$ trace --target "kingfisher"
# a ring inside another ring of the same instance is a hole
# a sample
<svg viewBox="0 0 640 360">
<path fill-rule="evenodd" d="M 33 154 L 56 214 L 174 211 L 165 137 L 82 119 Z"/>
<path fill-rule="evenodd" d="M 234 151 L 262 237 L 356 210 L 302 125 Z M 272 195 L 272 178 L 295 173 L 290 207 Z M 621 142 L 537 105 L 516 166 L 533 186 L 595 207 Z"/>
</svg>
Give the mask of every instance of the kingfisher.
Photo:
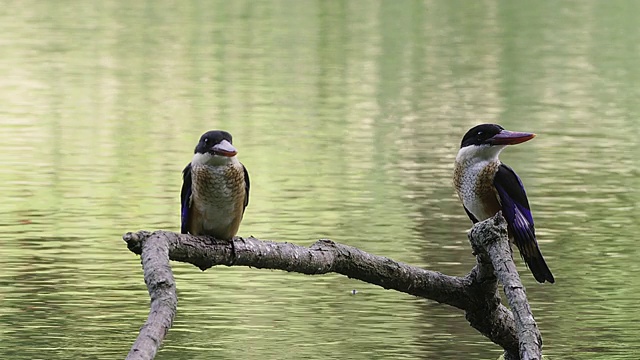
<svg viewBox="0 0 640 360">
<path fill-rule="evenodd" d="M 230 240 L 236 235 L 249 199 L 250 182 L 247 170 L 237 158 L 237 150 L 232 144 L 232 137 L 230 133 L 219 130 L 207 131 L 202 135 L 195 149 L 193 158 L 183 171 L 183 183 L 181 191 L 181 234 L 189 233 L 193 235 L 209 235 L 221 240 Z"/>
<path fill-rule="evenodd" d="M 457 193 L 469 218 L 474 223 L 488 219 L 501 210 L 507 222 L 509 236 L 519 250 L 522 257 L 538 283 L 550 282 L 554 284 L 554 278 L 542 255 L 536 239 L 534 223 L 524 186 L 521 180 L 511 168 L 500 161 L 498 156 L 506 146 L 525 142 L 535 137 L 535 133 L 509 131 L 496 124 L 481 124 L 470 129 L 463 137 L 460 148 L 456 158 L 454 172 L 454 185 Z"/>
</svg>

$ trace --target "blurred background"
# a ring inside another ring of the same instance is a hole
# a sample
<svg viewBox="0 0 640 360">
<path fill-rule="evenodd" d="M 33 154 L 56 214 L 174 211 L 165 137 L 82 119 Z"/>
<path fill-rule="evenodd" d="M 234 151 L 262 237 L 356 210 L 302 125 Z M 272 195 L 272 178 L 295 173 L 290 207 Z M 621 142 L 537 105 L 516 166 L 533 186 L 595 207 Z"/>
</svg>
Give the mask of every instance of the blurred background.
<svg viewBox="0 0 640 360">
<path fill-rule="evenodd" d="M 536 140 L 506 149 L 501 158 L 521 176 L 527 188 L 542 250 L 556 278 L 556 285 L 539 285 L 516 256 L 543 339 L 545 354 L 555 359 L 637 359 L 640 348 L 639 180 L 640 92 L 640 3 L 632 1 L 239 1 L 7 1 L 0 11 L 0 194 L 0 359 L 124 359 L 148 313 L 148 297 L 138 257 L 128 251 L 120 236 L 127 231 L 165 229 L 179 232 L 181 170 L 189 162 L 200 134 L 211 129 L 229 130 L 252 179 L 251 199 L 239 235 L 309 245 L 324 237 L 394 259 L 453 275 L 465 275 L 475 263 L 465 235 L 470 223 L 453 191 L 450 174 L 462 135 L 475 124 L 494 121 L 511 130 L 537 132 Z M 470 327 L 457 309 L 334 275 L 310 276 L 244 268 L 213 268 L 203 273 L 191 265 L 173 263 L 179 294 L 178 314 L 158 359 L 497 359 L 500 349 Z"/>
</svg>

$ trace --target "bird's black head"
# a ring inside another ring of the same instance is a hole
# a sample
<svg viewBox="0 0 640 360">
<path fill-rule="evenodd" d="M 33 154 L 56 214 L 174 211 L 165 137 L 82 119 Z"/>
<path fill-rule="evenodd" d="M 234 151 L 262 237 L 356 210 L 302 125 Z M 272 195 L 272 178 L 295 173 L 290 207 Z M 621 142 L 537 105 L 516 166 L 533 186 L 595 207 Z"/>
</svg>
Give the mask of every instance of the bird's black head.
<svg viewBox="0 0 640 360">
<path fill-rule="evenodd" d="M 535 137 L 535 134 L 526 132 L 516 132 L 505 130 L 502 126 L 495 124 L 481 124 L 470 129 L 463 138 L 461 144 L 461 148 L 474 145 L 478 146 L 483 145 L 513 145 L 527 141 Z"/>
<path fill-rule="evenodd" d="M 202 135 L 197 146 L 196 147 L 194 153 L 217 155 L 227 157 L 234 157 L 238 152 L 232 144 L 232 137 L 230 133 L 220 130 L 207 131 Z"/>
<path fill-rule="evenodd" d="M 482 124 L 474 127 L 469 130 L 464 136 L 461 143 L 461 148 L 472 145 L 478 145 L 489 144 L 489 140 L 499 133 L 505 129 L 501 126 L 496 124 Z"/>
</svg>

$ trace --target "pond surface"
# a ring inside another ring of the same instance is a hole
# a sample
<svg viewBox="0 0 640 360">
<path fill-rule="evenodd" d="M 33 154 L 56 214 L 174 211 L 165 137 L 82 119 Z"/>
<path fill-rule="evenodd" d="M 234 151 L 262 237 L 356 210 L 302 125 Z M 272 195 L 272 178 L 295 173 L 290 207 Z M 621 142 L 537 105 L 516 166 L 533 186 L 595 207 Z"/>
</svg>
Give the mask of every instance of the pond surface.
<svg viewBox="0 0 640 360">
<path fill-rule="evenodd" d="M 536 140 L 505 150 L 501 159 L 515 169 L 526 184 L 543 252 L 556 278 L 556 285 L 539 285 L 517 259 L 548 355 L 555 359 L 637 359 L 640 352 L 640 246 L 640 161 L 638 157 L 640 130 L 640 2 L 625 1 L 534 2 L 516 1 L 286 1 L 124 1 L 78 2 L 8 1 L 1 11 L 0 95 L 0 359 L 123 359 L 147 316 L 149 301 L 138 258 L 127 250 L 120 236 L 127 231 L 163 229 L 178 231 L 181 173 L 200 135 L 208 129 L 230 130 L 241 159 L 251 174 L 253 192 L 239 235 L 309 245 L 319 238 L 329 238 L 373 253 L 454 275 L 465 275 L 474 263 L 465 233 L 470 224 L 451 187 L 452 165 L 463 133 L 478 122 L 496 122 L 512 130 L 537 132 Z M 178 316 L 157 359 L 497 359 L 501 350 L 470 327 L 457 309 L 332 275 L 310 276 L 244 268 L 214 268 L 203 273 L 191 265 L 173 263 L 179 294 Z"/>
</svg>

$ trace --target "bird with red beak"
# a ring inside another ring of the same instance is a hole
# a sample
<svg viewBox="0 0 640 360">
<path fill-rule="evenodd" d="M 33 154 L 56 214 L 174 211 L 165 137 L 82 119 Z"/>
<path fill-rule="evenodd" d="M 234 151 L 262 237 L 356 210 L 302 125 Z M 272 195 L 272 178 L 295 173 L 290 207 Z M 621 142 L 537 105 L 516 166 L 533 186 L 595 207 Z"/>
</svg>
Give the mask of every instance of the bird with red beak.
<svg viewBox="0 0 640 360">
<path fill-rule="evenodd" d="M 248 204 L 250 184 L 247 170 L 236 158 L 237 150 L 232 144 L 232 135 L 225 131 L 216 130 L 207 132 L 202 135 L 195 149 L 193 158 L 183 171 L 183 183 L 181 193 L 181 232 L 196 235 L 208 235 L 223 240 L 230 240 L 237 234 L 245 209 Z"/>
<path fill-rule="evenodd" d="M 541 283 L 547 282 L 554 283 L 554 278 L 542 255 L 536 239 L 534 223 L 526 193 L 521 180 L 511 168 L 501 162 L 498 157 L 500 153 L 506 146 L 518 144 L 531 140 L 536 136 L 532 133 L 508 131 L 496 124 L 483 124 L 471 128 L 462 139 L 461 146 L 456 158 L 454 172 L 454 186 L 466 212 L 473 223 L 488 219 L 501 210 L 507 222 L 509 236 L 519 250 L 522 257 L 536 280 Z"/>
</svg>

